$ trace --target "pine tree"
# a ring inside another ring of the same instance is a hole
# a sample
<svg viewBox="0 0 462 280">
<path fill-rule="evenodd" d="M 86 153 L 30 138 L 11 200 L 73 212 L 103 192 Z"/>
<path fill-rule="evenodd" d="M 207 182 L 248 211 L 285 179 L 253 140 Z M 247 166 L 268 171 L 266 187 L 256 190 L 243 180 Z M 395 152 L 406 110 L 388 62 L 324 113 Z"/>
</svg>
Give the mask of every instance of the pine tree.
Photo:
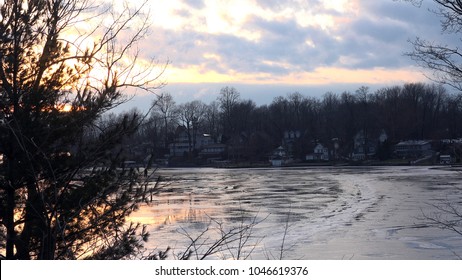
<svg viewBox="0 0 462 280">
<path fill-rule="evenodd" d="M 109 7 L 103 13 L 97 3 L 75 0 L 3 0 L 0 7 L 0 154 L 4 157 L 0 167 L 1 229 L 0 246 L 7 259 L 79 259 L 86 258 L 117 259 L 133 257 L 141 248 L 148 235 L 141 225 L 127 222 L 127 218 L 142 202 L 147 202 L 153 190 L 136 170 L 123 167 L 123 140 L 134 133 L 144 117 L 135 113 L 124 115 L 104 128 L 95 125 L 101 115 L 128 99 L 122 90 L 130 86 L 150 91 L 160 85 L 151 86 L 159 77 L 159 64 L 150 64 L 147 68 L 134 72 L 139 56 L 134 47 L 146 34 L 148 27 L 142 13 L 144 6 L 133 9 L 126 7 L 118 14 Z M 118 46 L 119 39 L 130 28 L 138 28 Z M 88 26 L 98 26 L 89 30 Z"/>
</svg>

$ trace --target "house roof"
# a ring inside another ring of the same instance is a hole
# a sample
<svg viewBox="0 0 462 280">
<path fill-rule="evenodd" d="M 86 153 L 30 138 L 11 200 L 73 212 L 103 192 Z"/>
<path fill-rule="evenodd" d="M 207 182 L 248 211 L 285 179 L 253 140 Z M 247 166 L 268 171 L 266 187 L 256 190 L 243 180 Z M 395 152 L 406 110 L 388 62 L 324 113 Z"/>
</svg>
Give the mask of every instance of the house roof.
<svg viewBox="0 0 462 280">
<path fill-rule="evenodd" d="M 406 140 L 408 141 L 403 141 L 399 142 L 396 146 L 420 146 L 430 144 L 430 142 L 429 141 L 421 140 Z"/>
</svg>

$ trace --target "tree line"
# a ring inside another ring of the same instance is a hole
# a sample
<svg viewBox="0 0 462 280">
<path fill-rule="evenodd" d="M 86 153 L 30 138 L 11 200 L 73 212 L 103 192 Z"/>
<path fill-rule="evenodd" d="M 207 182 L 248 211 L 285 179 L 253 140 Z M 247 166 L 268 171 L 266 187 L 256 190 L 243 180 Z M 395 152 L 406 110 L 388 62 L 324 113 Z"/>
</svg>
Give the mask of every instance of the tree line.
<svg viewBox="0 0 462 280">
<path fill-rule="evenodd" d="M 232 87 L 225 87 L 220 90 L 217 99 L 207 104 L 199 100 L 177 104 L 170 93 L 162 93 L 153 102 L 152 111 L 130 143 L 150 143 L 154 148 L 154 156 L 161 157 L 169 152 L 169 144 L 174 142 L 176 129 L 180 126 L 184 128 L 190 140 L 191 152 L 193 152 L 195 137 L 198 133 L 207 133 L 218 143 L 241 147 L 239 159 L 254 160 L 267 160 L 271 151 L 278 147 L 289 132 L 296 132 L 293 156 L 300 159 L 312 152 L 313 144 L 320 143 L 327 146 L 333 145 L 333 139 L 339 142 L 339 154 L 346 156 L 351 152 L 355 135 L 362 130 L 372 137 L 382 131 L 386 132 L 390 145 L 405 140 L 432 140 L 453 139 L 462 138 L 462 93 L 451 93 L 444 87 L 437 84 L 413 83 L 407 84 L 381 88 L 373 92 L 367 87 L 361 87 L 354 92 L 347 91 L 340 93 L 327 92 L 321 97 L 307 96 L 297 92 L 277 97 L 269 104 L 257 106 L 253 100 L 242 98 L 239 91 Z M 106 116 L 106 121 L 117 116 Z"/>
</svg>

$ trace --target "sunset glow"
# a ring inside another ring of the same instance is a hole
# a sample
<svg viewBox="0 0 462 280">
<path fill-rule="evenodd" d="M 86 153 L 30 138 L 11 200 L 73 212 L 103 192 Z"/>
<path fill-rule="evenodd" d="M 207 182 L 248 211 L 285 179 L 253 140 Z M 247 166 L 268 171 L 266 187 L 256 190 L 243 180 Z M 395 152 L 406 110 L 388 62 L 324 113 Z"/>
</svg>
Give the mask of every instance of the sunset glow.
<svg viewBox="0 0 462 280">
<path fill-rule="evenodd" d="M 434 36 L 438 36 L 435 27 L 440 24 L 434 14 L 404 2 L 387 0 L 374 1 L 356 0 L 326 0 L 322 1 L 294 0 L 284 2 L 255 0 L 250 1 L 238 0 L 161 0 L 154 3 L 148 2 L 145 13 L 150 15 L 151 32 L 139 46 L 143 56 L 141 61 L 148 61 L 149 56 L 171 61 L 162 78 L 170 85 L 189 83 L 198 84 L 219 83 L 225 86 L 230 83 L 257 85 L 295 85 L 312 86 L 342 84 L 359 84 L 378 85 L 428 81 L 426 77 L 404 53 L 409 50 L 409 40 L 425 33 L 434 32 Z"/>
<path fill-rule="evenodd" d="M 60 111 L 65 112 L 70 112 L 72 109 L 72 105 L 68 104 L 64 104 L 66 105 L 61 106 Z"/>
<path fill-rule="evenodd" d="M 166 74 L 169 78 L 169 83 L 244 83 L 264 85 L 265 84 L 284 84 L 303 85 L 307 84 L 316 85 L 328 85 L 334 83 L 350 83 L 379 84 L 394 83 L 398 84 L 405 83 L 422 81 L 424 77 L 418 69 L 412 67 L 400 69 L 393 69 L 391 70 L 382 68 L 366 69 L 358 69 L 354 70 L 341 68 L 325 67 L 321 67 L 311 72 L 292 72 L 282 76 L 274 76 L 267 73 L 259 73 L 249 74 L 232 72 L 226 73 L 221 73 L 214 71 L 209 71 L 203 67 L 199 66 L 193 66 L 185 69 L 171 68 L 167 70 Z M 270 64 L 274 64 L 271 62 L 264 62 Z"/>
</svg>

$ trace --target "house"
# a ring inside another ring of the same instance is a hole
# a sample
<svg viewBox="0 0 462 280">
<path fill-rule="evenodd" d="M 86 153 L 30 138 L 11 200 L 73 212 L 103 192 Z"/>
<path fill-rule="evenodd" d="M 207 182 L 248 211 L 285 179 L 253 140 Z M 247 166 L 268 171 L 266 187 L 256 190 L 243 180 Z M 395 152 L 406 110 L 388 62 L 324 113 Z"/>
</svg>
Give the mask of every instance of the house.
<svg viewBox="0 0 462 280">
<path fill-rule="evenodd" d="M 306 160 L 309 161 L 329 161 L 329 152 L 328 148 L 323 145 L 319 143 L 314 147 L 313 152 L 313 153 L 306 156 Z"/>
<path fill-rule="evenodd" d="M 354 143 L 353 152 L 351 158 L 356 161 L 363 160 L 375 156 L 377 152 L 378 145 L 384 143 L 388 138 L 386 133 L 383 129 L 377 134 L 375 136 L 371 133 L 364 132 L 364 130 L 360 130 L 355 136 L 354 139 Z"/>
<path fill-rule="evenodd" d="M 362 130 L 357 133 L 356 134 L 353 140 L 353 152 L 351 156 L 352 159 L 356 161 L 363 160 L 364 160 L 375 155 L 377 151 L 377 139 L 375 139 L 368 134 L 370 133 L 365 132 Z"/>
<path fill-rule="evenodd" d="M 447 164 L 451 164 L 452 162 L 452 160 L 451 155 L 440 155 L 440 164 L 447 165 Z"/>
<path fill-rule="evenodd" d="M 221 159 L 225 153 L 227 148 L 227 145 L 218 143 L 219 144 L 210 144 L 202 146 L 202 148 L 199 154 L 200 158 L 215 159 Z"/>
<path fill-rule="evenodd" d="M 191 136 L 191 144 L 190 144 L 188 135 L 187 130 L 184 126 L 179 126 L 175 133 L 175 138 L 174 142 L 169 145 L 170 155 L 171 156 L 175 157 L 179 156 L 183 156 L 191 151 L 200 150 L 204 147 L 211 144 L 215 143 L 210 134 L 197 133 Z"/>
<path fill-rule="evenodd" d="M 302 136 L 302 133 L 298 130 L 285 130 L 284 133 L 282 141 L 283 146 L 286 150 L 288 154 L 293 155 L 295 148 L 296 143 L 299 141 Z"/>
<path fill-rule="evenodd" d="M 433 143 L 432 148 L 432 149 L 436 150 L 442 155 L 447 155 L 451 157 L 451 163 L 459 163 L 461 162 L 462 154 L 462 139 L 445 139 L 440 141 L 438 146 L 440 146 L 435 148 L 435 144 L 439 143 Z"/>
<path fill-rule="evenodd" d="M 285 144 L 287 144 L 291 143 L 295 141 L 301 137 L 301 132 L 298 130 L 291 130 L 289 131 L 284 131 L 284 138 L 283 140 Z"/>
<path fill-rule="evenodd" d="M 282 166 L 290 162 L 290 160 L 286 151 L 282 146 L 280 146 L 274 150 L 271 157 L 270 156 L 270 161 L 273 167 L 274 166 Z"/>
<path fill-rule="evenodd" d="M 433 154 L 432 153 L 431 147 L 432 148 L 430 141 L 420 140 L 406 140 L 408 141 L 403 141 L 398 143 L 395 147 L 395 153 L 397 156 L 406 158 L 411 157 L 420 157 Z"/>
</svg>

